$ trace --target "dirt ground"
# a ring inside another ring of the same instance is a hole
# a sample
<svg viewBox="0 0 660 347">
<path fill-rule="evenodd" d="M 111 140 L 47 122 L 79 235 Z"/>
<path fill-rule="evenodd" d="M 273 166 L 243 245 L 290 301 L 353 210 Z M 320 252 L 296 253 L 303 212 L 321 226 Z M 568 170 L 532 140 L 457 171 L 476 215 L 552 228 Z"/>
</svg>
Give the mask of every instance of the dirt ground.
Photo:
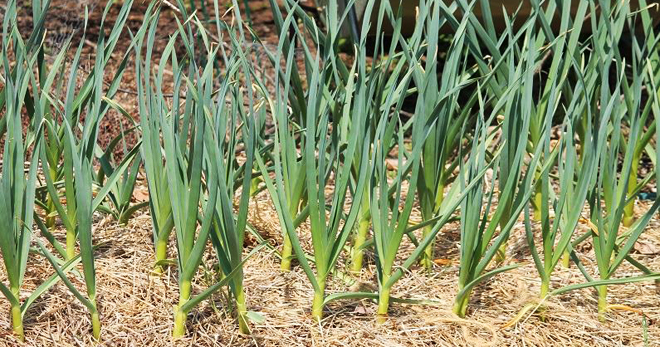
<svg viewBox="0 0 660 347">
<path fill-rule="evenodd" d="M 637 312 L 619 310 L 608 313 L 606 322 L 598 322 L 596 292 L 592 289 L 580 290 L 548 299 L 543 315 L 526 315 L 512 327 L 504 327 L 525 305 L 538 297 L 540 282 L 531 257 L 525 253 L 526 244 L 522 222 L 515 227 L 510 243 L 508 263 L 519 263 L 518 268 L 497 276 L 475 290 L 467 319 L 459 319 L 451 313 L 458 273 L 458 256 L 459 226 L 455 224 L 444 227 L 436 245 L 438 263 L 431 274 L 415 269 L 405 275 L 393 289 L 393 297 L 430 300 L 430 305 L 391 304 L 389 320 L 382 325 L 375 322 L 376 303 L 368 300 L 333 302 L 327 308 L 325 319 L 319 325 L 310 316 L 312 289 L 301 269 L 297 267 L 290 273 L 280 273 L 278 259 L 274 251 L 264 247 L 246 262 L 245 285 L 249 309 L 264 317 L 262 322 L 252 324 L 252 336 L 239 335 L 235 318 L 228 312 L 224 294 L 217 294 L 193 310 L 188 318 L 188 337 L 174 343 L 170 338 L 173 323 L 172 308 L 178 300 L 177 275 L 173 267 L 160 277 L 151 273 L 153 259 L 151 221 L 146 209 L 123 227 L 108 218 L 99 215 L 94 232 L 96 240 L 106 242 L 96 253 L 98 295 L 102 324 L 102 342 L 92 342 L 89 316 L 86 310 L 60 282 L 36 302 L 27 313 L 25 323 L 27 344 L 20 344 L 12 335 L 6 299 L 0 301 L 0 346 L 78 346 L 85 345 L 124 346 L 501 346 L 644 346 L 660 346 L 660 295 L 652 282 L 609 287 L 609 303 L 625 305 L 644 312 L 646 319 Z M 252 204 L 250 222 L 261 236 L 276 248 L 281 242 L 281 230 L 267 193 L 262 193 Z M 63 35 L 80 26 L 82 1 L 54 0 L 48 30 Z M 654 269 L 660 269 L 660 221 L 656 216 L 648 226 L 633 254 L 634 258 Z M 372 254 L 366 254 L 367 265 L 359 278 L 331 279 L 327 293 L 348 291 L 356 288 L 376 290 L 375 267 Z M 277 37 L 267 1 L 250 1 L 255 31 L 268 42 L 276 43 Z M 53 272 L 46 260 L 34 255 L 30 257 L 22 294 L 26 297 Z M 130 63 L 117 100 L 137 118 L 132 69 Z M 584 282 L 583 275 L 573 266 L 567 269 L 560 268 L 553 276 L 552 288 Z M 213 252 L 209 251 L 193 289 L 198 293 L 212 283 Z M 129 21 L 129 26 L 134 32 L 140 26 L 147 1 L 137 0 Z M 109 114 L 103 128 L 101 141 L 106 141 L 119 131 L 116 115 Z M 593 274 L 597 273 L 592 250 L 588 244 L 578 250 L 584 264 Z M 164 8 L 161 33 L 156 46 L 165 45 L 169 26 L 176 24 L 166 18 L 172 13 Z M 100 2 L 90 12 L 90 23 L 98 23 L 104 4 Z M 628 265 L 623 265 L 616 275 L 621 277 L 640 274 Z M 91 24 L 87 40 L 96 42 L 95 26 Z M 246 254 L 255 246 L 255 237 L 248 238 Z M 29 17 L 21 20 L 22 30 L 30 30 Z M 55 51 L 60 36 L 54 35 L 50 44 Z M 143 181 L 135 194 L 143 196 L 146 192 Z M 79 278 L 71 276 L 72 281 L 81 288 L 85 287 Z M 650 206 L 641 201 L 637 207 L 641 212 Z M 93 54 L 93 44 L 86 44 L 86 54 Z M 411 250 L 409 245 L 401 250 L 402 257 Z M 173 243 L 171 239 L 170 257 L 174 258 Z M 0 279 L 5 279 L 4 269 L 0 269 Z M 582 226 L 577 235 L 587 230 Z M 117 52 L 128 48 L 119 46 Z"/>
</svg>

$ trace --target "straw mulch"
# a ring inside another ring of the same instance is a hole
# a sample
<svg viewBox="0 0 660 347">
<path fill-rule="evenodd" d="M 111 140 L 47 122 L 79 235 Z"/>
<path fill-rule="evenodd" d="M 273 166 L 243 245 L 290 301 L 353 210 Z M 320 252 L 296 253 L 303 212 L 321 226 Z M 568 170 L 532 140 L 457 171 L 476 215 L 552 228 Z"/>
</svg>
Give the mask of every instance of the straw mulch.
<svg viewBox="0 0 660 347">
<path fill-rule="evenodd" d="M 246 263 L 245 280 L 249 308 L 265 318 L 262 322 L 254 323 L 252 336 L 240 336 L 234 317 L 227 312 L 225 296 L 219 293 L 193 310 L 189 316 L 188 337 L 175 342 L 171 341 L 172 309 L 178 299 L 176 268 L 171 268 L 162 276 L 152 275 L 151 221 L 147 213 L 132 219 L 128 226 L 120 226 L 110 219 L 98 217 L 95 235 L 99 242 L 108 242 L 96 252 L 98 296 L 103 327 L 101 345 L 106 346 L 485 346 L 579 346 L 613 346 L 658 345 L 660 338 L 660 298 L 653 283 L 610 286 L 610 303 L 626 305 L 644 312 L 648 324 L 644 325 L 641 314 L 628 311 L 612 311 L 604 324 L 598 321 L 595 291 L 586 289 L 552 298 L 547 302 L 543 317 L 527 314 L 511 328 L 503 327 L 528 303 L 535 301 L 540 285 L 534 266 L 525 251 L 526 244 L 522 228 L 517 228 L 509 244 L 510 262 L 520 263 L 519 268 L 498 276 L 475 290 L 467 319 L 457 318 L 450 311 L 456 290 L 458 251 L 458 225 L 449 225 L 443 232 L 437 245 L 438 265 L 430 275 L 416 268 L 404 277 L 392 290 L 395 297 L 433 300 L 436 304 L 423 306 L 392 304 L 388 322 L 382 326 L 375 322 L 376 303 L 367 300 L 333 302 L 328 307 L 322 324 L 314 323 L 309 314 L 312 290 L 300 267 L 289 273 L 280 273 L 277 255 L 264 247 Z M 87 311 L 68 291 L 64 285 L 58 283 L 28 310 L 26 322 L 26 346 L 68 346 L 93 345 Z M 275 245 L 281 241 L 276 214 L 266 195 L 262 193 L 252 207 L 250 219 L 262 236 Z M 660 221 L 653 220 L 641 241 L 634 257 L 654 269 L 660 269 Z M 359 279 L 334 277 L 328 291 L 375 290 L 373 258 L 367 255 L 368 267 Z M 30 258 L 23 291 L 26 296 L 54 271 L 44 260 L 36 255 Z M 7 302 L 2 300 L 0 320 L 0 345 L 13 346 L 20 345 L 11 332 Z M 560 269 L 553 277 L 553 288 L 585 280 L 574 266 L 569 269 Z M 213 282 L 213 253 L 211 249 L 196 282 L 197 293 Z M 580 250 L 586 266 L 595 274 L 592 252 L 587 245 Z M 628 276 L 637 272 L 625 265 L 617 275 Z M 74 275 L 69 276 L 82 289 L 85 285 Z M 247 248 L 254 247 L 254 238 L 247 237 Z"/>
</svg>

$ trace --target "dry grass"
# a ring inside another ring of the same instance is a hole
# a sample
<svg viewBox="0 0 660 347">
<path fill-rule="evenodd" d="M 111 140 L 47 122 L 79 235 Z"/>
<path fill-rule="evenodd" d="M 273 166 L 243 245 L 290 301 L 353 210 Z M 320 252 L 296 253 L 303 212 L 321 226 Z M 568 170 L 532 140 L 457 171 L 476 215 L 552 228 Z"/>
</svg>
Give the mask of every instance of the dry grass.
<svg viewBox="0 0 660 347">
<path fill-rule="evenodd" d="M 189 320 L 189 337 L 175 343 L 171 341 L 172 307 L 178 298 L 175 268 L 160 277 L 151 274 L 152 257 L 150 216 L 144 214 L 131 220 L 129 226 L 119 226 L 105 218 L 97 222 L 95 233 L 97 240 L 110 241 L 97 252 L 98 299 L 103 322 L 101 346 L 165 346 L 169 345 L 224 346 L 534 346 L 565 345 L 613 346 L 644 345 L 644 332 L 641 315 L 633 312 L 621 311 L 612 312 L 605 323 L 598 322 L 594 290 L 585 289 L 550 299 L 543 320 L 537 315 L 527 315 L 511 329 L 502 327 L 526 305 L 536 299 L 540 284 L 533 265 L 524 252 L 525 243 L 523 231 L 518 227 L 510 243 L 511 261 L 519 262 L 521 267 L 495 278 L 477 290 L 471 303 L 469 317 L 465 320 L 455 317 L 450 310 L 455 293 L 458 229 L 456 225 L 447 227 L 438 244 L 438 254 L 446 260 L 431 275 L 416 271 L 409 273 L 393 288 L 395 297 L 434 300 L 436 305 L 424 306 L 393 304 L 389 321 L 381 326 L 375 322 L 376 303 L 367 300 L 330 303 L 323 324 L 314 323 L 308 313 L 313 291 L 302 271 L 298 268 L 288 274 L 279 272 L 279 260 L 273 251 L 264 248 L 246 263 L 245 284 L 250 309 L 264 316 L 266 321 L 253 325 L 253 336 L 241 336 L 231 315 L 227 313 L 223 295 L 218 295 L 194 309 Z M 90 325 L 86 309 L 59 283 L 43 296 L 28 312 L 26 322 L 27 346 L 92 345 Z M 652 283 L 610 287 L 610 302 L 643 310 L 651 322 L 647 330 L 649 345 L 659 345 L 660 300 Z M 275 212 L 262 193 L 257 207 L 253 205 L 251 220 L 262 235 L 274 242 L 279 242 L 279 229 Z M 30 260 L 24 288 L 26 295 L 53 271 L 43 260 L 35 255 Z M 10 346 L 19 344 L 11 335 L 7 303 L 3 299 L 0 318 L 0 344 Z M 584 281 L 575 266 L 555 273 L 553 287 Z M 375 281 L 373 263 L 367 254 L 367 268 L 353 287 L 372 288 Z M 654 219 L 641 243 L 660 245 L 659 221 Z M 660 268 L 660 254 L 634 255 L 655 270 Z M 328 291 L 347 291 L 351 284 L 335 278 Z M 211 283 L 210 272 L 198 274 L 196 291 Z M 635 271 L 625 266 L 618 275 L 632 275 Z M 590 248 L 585 246 L 583 259 L 589 259 Z M 585 261 L 587 268 L 595 271 L 595 264 Z M 209 253 L 208 267 L 214 262 Z"/>
</svg>

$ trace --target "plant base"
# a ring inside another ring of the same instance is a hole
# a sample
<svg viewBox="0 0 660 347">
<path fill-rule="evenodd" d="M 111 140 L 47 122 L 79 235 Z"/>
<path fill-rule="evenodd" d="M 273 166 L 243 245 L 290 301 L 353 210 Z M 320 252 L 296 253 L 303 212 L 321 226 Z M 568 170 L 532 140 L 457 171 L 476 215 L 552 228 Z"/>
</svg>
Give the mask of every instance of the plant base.
<svg viewBox="0 0 660 347">
<path fill-rule="evenodd" d="M 162 240 L 158 240 L 156 246 L 155 260 L 156 260 L 153 272 L 157 274 L 162 274 L 164 271 L 164 267 L 161 263 L 167 259 L 167 241 Z"/>
<path fill-rule="evenodd" d="M 351 260 L 351 265 L 350 270 L 352 274 L 360 274 L 363 266 L 364 249 L 363 251 L 362 247 L 366 240 L 370 224 L 369 217 L 360 220 L 357 233 L 354 241 Z"/>
<path fill-rule="evenodd" d="M 376 320 L 378 324 L 383 324 L 387 321 L 388 315 L 390 296 L 390 288 L 381 289 L 379 295 L 378 305 L 377 318 Z"/>
<path fill-rule="evenodd" d="M 507 242 L 504 242 L 499 248 L 497 251 L 495 258 L 495 260 L 497 263 L 501 263 L 505 261 L 506 259 Z"/>
<path fill-rule="evenodd" d="M 25 341 L 23 324 L 20 306 L 12 306 L 11 310 L 12 320 L 12 324 L 14 333 L 15 333 L 20 341 Z"/>
<path fill-rule="evenodd" d="M 247 309 L 245 301 L 245 297 L 243 289 L 241 288 L 236 296 L 236 302 L 237 316 L 239 325 L 239 329 L 242 334 L 250 335 L 250 330 L 247 317 Z"/>
<path fill-rule="evenodd" d="M 94 312 L 91 314 L 92 332 L 93 336 L 95 340 L 100 341 L 101 325 L 99 314 L 98 312 Z"/>
<path fill-rule="evenodd" d="M 176 307 L 175 308 L 174 319 L 173 338 L 176 339 L 183 337 L 185 334 L 185 327 L 187 315 L 187 313 L 182 310 L 180 310 L 178 306 Z"/>
<path fill-rule="evenodd" d="M 567 251 L 566 250 L 563 254 L 562 261 L 562 267 L 566 269 L 570 268 L 570 253 Z"/>
<path fill-rule="evenodd" d="M 191 289 L 191 285 L 190 281 L 184 280 L 180 285 L 180 296 L 179 303 L 174 309 L 174 319 L 173 338 L 177 339 L 183 337 L 185 334 L 186 328 L 185 328 L 187 316 L 187 312 L 182 309 L 183 305 L 190 299 Z"/>
<path fill-rule="evenodd" d="M 433 240 L 425 249 L 420 260 L 420 265 L 428 271 L 432 271 L 434 254 L 433 250 L 435 242 Z M 428 237 L 426 236 L 431 233 L 432 229 L 429 225 L 423 229 L 423 234 L 422 238 Z"/>
<path fill-rule="evenodd" d="M 324 299 L 324 290 L 320 290 L 322 291 L 315 292 L 312 307 L 312 317 L 315 321 L 319 322 L 321 321 L 323 317 Z"/>
<path fill-rule="evenodd" d="M 465 297 L 459 300 L 458 297 L 455 302 L 452 310 L 454 314 L 461 318 L 465 317 L 467 313 L 467 309 L 469 301 L 469 295 L 465 295 Z"/>
<path fill-rule="evenodd" d="M 285 235 L 281 255 L 282 257 L 280 270 L 284 272 L 288 272 L 291 271 L 292 255 L 292 244 L 290 239 L 288 235 Z"/>
<path fill-rule="evenodd" d="M 66 236 L 66 256 L 67 260 L 72 260 L 75 256 L 76 235 L 74 231 L 67 231 Z"/>
<path fill-rule="evenodd" d="M 630 215 L 632 216 L 624 216 L 622 220 L 622 223 L 624 227 L 628 228 L 632 226 L 634 224 L 635 220 L 634 216 Z"/>
</svg>

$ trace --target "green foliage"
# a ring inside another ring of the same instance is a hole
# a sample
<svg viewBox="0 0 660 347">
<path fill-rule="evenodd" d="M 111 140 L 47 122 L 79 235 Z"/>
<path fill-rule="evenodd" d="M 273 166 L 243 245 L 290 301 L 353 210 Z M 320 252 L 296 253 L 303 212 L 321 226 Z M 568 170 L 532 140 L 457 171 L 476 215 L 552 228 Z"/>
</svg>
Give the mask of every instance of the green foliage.
<svg viewBox="0 0 660 347">
<path fill-rule="evenodd" d="M 281 270 L 290 271 L 294 258 L 313 288 L 311 316 L 320 321 L 327 303 L 344 299 L 377 300 L 379 322 L 385 321 L 391 302 L 424 304 L 428 301 L 392 297 L 397 282 L 419 264 L 422 271 L 433 272 L 434 241 L 450 221 L 460 221 L 460 257 L 453 313 L 466 317 L 471 295 L 481 283 L 518 266 L 505 258 L 507 239 L 523 222 L 528 249 L 541 281 L 540 300 L 581 288 L 597 288 L 601 318 L 608 309 L 607 286 L 660 280 L 660 275 L 634 258 L 633 249 L 660 207 L 660 200 L 636 214 L 635 197 L 659 177 L 656 116 L 660 113 L 660 40 L 648 2 L 577 1 L 530 1 L 522 5 L 531 12 L 523 17 L 507 11 L 501 19 L 492 2 L 481 0 L 418 0 L 416 20 L 404 36 L 403 4 L 371 0 L 359 3 L 365 18 L 347 41 L 343 36 L 353 2 L 327 1 L 321 26 L 296 0 L 270 1 L 279 40 L 274 48 L 253 33 L 247 1 L 177 1 L 176 24 L 163 51 L 154 53 L 161 22 L 161 2 L 151 1 L 136 33 L 126 29 L 132 2 L 108 3 L 103 12 L 91 70 L 85 77 L 80 71 L 88 21 L 73 55 L 71 37 L 49 62 L 43 46 L 49 1 L 32 0 L 33 31 L 26 37 L 18 32 L 16 0 L 8 1 L 4 17 L 0 69 L 0 132 L 3 142 L 0 184 L 0 249 L 7 277 L 0 290 L 10 303 L 13 330 L 22 340 L 25 311 L 60 280 L 90 312 L 93 337 L 101 338 L 94 253 L 99 244 L 92 235 L 95 211 L 107 213 L 124 225 L 141 208 L 150 206 L 156 273 L 163 275 L 166 264 L 172 264 L 178 279 L 178 303 L 174 308 L 174 338 L 185 336 L 187 316 L 199 304 L 226 287 L 227 307 L 236 315 L 240 332 L 250 333 L 249 320 L 260 324 L 266 318 L 248 310 L 243 265 L 261 246 L 244 250 L 251 196 L 263 188 L 270 194 L 282 231 Z M 343 271 L 344 263 L 353 275 L 362 273 L 366 259 L 374 263 L 379 292 L 326 292 L 332 280 L 353 281 Z M 30 254 L 46 258 L 55 271 L 23 301 L 20 296 Z M 130 59 L 135 63 L 138 121 L 114 99 Z M 551 289 L 551 279 L 561 261 L 573 260 L 586 282 Z M 100 125 L 112 109 L 130 124 L 104 148 L 98 143 Z M 193 282 L 211 247 L 216 271 L 212 285 L 196 293 Z M 576 246 L 592 241 L 598 274 L 589 272 Z M 108 81 L 110 62 L 119 42 L 130 36 L 129 46 Z M 141 170 L 150 194 L 147 202 L 131 203 Z M 616 276 L 625 262 L 642 272 L 629 277 Z M 177 261 L 168 260 L 168 244 L 174 235 Z M 653 164 L 642 177 L 639 163 L 646 158 Z M 84 280 L 85 291 L 75 287 L 72 275 Z M 589 225 L 589 232 L 576 234 L 579 223 Z M 107 27 L 109 13 L 117 14 L 113 26 Z M 265 65 L 274 72 L 271 78 L 260 71 Z M 65 241 L 58 234 L 57 221 L 64 227 Z M 131 148 L 127 136 L 140 137 Z M 267 58 L 255 64 L 256 52 Z M 449 41 L 439 34 L 450 31 Z"/>
</svg>

